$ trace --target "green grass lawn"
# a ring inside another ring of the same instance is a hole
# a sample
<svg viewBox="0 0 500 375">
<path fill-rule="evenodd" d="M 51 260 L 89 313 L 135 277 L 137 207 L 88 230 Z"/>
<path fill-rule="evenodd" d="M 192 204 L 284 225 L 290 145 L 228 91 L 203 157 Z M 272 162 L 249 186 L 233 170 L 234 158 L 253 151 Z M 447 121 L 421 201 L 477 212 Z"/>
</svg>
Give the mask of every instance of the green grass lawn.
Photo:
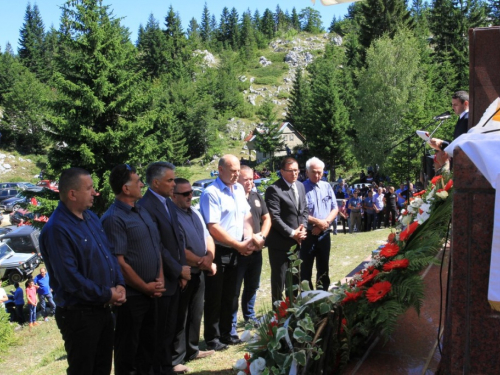
<svg viewBox="0 0 500 375">
<path fill-rule="evenodd" d="M 21 373 L 25 374 L 64 375 L 66 368 L 66 359 L 62 340 L 54 319 L 44 322 L 30 330 L 26 327 L 16 330 L 15 335 L 18 343 L 3 356 L 0 368 L 0 374 L 12 374 Z M 341 233 L 336 236 L 332 236 L 332 243 L 330 259 L 330 277 L 333 283 L 341 280 L 370 255 L 372 251 L 385 241 L 390 229 L 379 230 L 379 231 L 345 235 Z M 232 367 L 236 360 L 243 357 L 244 345 L 238 345 L 205 359 L 191 362 L 187 364 L 196 374 L 236 374 Z M 260 288 L 257 295 L 256 310 L 262 313 L 271 308 L 270 283 L 270 272 L 267 249 L 263 250 L 264 261 Z M 239 324 L 239 331 L 243 332 L 243 324 Z M 200 347 L 204 348 L 203 340 Z M 11 290 L 10 285 L 6 290 Z"/>
</svg>

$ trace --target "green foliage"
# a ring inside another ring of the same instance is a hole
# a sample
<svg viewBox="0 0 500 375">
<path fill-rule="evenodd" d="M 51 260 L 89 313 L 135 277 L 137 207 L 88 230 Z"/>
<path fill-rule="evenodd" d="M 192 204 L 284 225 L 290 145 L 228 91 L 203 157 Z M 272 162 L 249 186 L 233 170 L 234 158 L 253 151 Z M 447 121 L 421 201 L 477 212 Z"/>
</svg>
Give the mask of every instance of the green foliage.
<svg viewBox="0 0 500 375">
<path fill-rule="evenodd" d="M 258 114 L 259 118 L 263 121 L 262 127 L 263 133 L 256 133 L 255 146 L 257 151 L 270 154 L 272 159 L 275 152 L 284 148 L 284 144 L 280 131 L 279 133 L 280 125 L 277 121 L 277 117 L 274 111 L 274 106 L 272 102 L 268 100 L 265 100 L 259 109 Z"/>
<path fill-rule="evenodd" d="M 45 69 L 43 65 L 44 59 L 44 40 L 45 34 L 43 22 L 37 5 L 36 4 L 32 7 L 28 2 L 24 19 L 24 23 L 20 31 L 19 47 L 18 52 L 20 60 L 30 71 L 34 73 L 40 78 L 42 77 Z"/>
<path fill-rule="evenodd" d="M 14 334 L 14 329 L 13 331 L 14 325 L 10 325 L 10 318 L 5 309 L 1 308 L 0 311 L 0 353 L 4 353 L 7 352 L 11 345 L 12 345 L 16 342 Z"/>
</svg>

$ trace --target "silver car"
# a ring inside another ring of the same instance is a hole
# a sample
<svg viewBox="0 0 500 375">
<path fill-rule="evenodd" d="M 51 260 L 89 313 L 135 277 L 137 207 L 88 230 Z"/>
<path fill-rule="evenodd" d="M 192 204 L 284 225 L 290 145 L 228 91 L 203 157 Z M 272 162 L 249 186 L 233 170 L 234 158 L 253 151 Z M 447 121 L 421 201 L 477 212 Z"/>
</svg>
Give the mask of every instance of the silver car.
<svg viewBox="0 0 500 375">
<path fill-rule="evenodd" d="M 38 266 L 41 262 L 41 258 L 36 254 L 15 253 L 7 244 L 3 243 L 0 246 L 0 279 L 3 281 L 8 279 L 12 284 L 15 282 L 20 282 L 28 278 Z"/>
</svg>

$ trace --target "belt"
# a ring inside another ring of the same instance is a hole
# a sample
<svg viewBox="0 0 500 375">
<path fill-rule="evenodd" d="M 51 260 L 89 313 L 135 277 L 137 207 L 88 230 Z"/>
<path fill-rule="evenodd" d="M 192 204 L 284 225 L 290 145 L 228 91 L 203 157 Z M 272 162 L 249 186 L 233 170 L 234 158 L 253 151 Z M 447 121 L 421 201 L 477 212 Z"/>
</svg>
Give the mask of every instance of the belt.
<svg viewBox="0 0 500 375">
<path fill-rule="evenodd" d="M 111 307 L 107 304 L 100 305 L 82 304 L 78 304 L 76 305 L 67 306 L 61 307 L 57 306 L 63 310 L 72 311 L 94 311 L 107 310 Z"/>
</svg>

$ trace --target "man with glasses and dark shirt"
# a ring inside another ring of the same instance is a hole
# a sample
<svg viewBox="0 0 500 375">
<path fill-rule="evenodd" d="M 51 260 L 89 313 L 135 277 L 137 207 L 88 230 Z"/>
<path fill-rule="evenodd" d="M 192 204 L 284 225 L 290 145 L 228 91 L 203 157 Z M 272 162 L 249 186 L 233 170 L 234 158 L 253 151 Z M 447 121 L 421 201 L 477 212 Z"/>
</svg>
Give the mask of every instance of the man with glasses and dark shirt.
<svg viewBox="0 0 500 375">
<path fill-rule="evenodd" d="M 144 185 L 135 169 L 127 164 L 122 164 L 113 168 L 109 177 L 109 183 L 115 195 L 115 201 L 101 218 L 104 229 L 112 245 L 125 280 L 128 301 L 117 309 L 115 339 L 115 375 L 148 374 L 153 367 L 159 368 L 159 358 L 156 350 L 164 339 L 160 328 L 162 324 L 161 307 L 160 299 L 165 291 L 162 259 L 161 255 L 163 251 L 158 230 L 153 220 L 147 211 L 135 202 L 143 196 L 141 190 Z"/>
<path fill-rule="evenodd" d="M 191 202 L 193 195 L 193 190 L 189 181 L 183 178 L 176 178 L 172 200 L 175 205 L 176 209 L 180 232 L 185 240 L 185 254 L 187 262 L 191 269 L 191 277 L 180 296 L 176 332 L 173 345 L 173 358 L 174 372 L 184 362 L 207 357 L 214 354 L 215 350 L 201 351 L 199 347 L 200 331 L 204 305 L 205 279 L 205 273 L 209 278 L 216 273 L 216 267 L 213 262 L 215 254 L 215 244 L 206 227 L 202 217 L 198 210 L 191 206 Z"/>
<path fill-rule="evenodd" d="M 300 251 L 300 257 L 303 261 L 301 265 L 301 279 L 309 281 L 311 291 L 313 288 L 311 280 L 314 260 L 316 260 L 316 289 L 328 290 L 330 284 L 329 271 L 329 261 L 331 240 L 330 236 L 332 223 L 338 214 L 338 208 L 335 194 L 329 183 L 325 181 L 321 181 L 323 174 L 325 165 L 320 159 L 313 157 L 306 162 L 306 171 L 308 178 L 304 183 L 309 214 L 307 228 L 307 237 L 302 243 Z"/>
<path fill-rule="evenodd" d="M 283 292 L 285 285 L 286 274 L 289 264 L 288 252 L 295 245 L 300 245 L 307 235 L 306 227 L 309 215 L 305 193 L 304 185 L 298 181 L 299 170 L 297 161 L 294 158 L 288 157 L 282 160 L 280 172 L 282 177 L 269 186 L 265 193 L 265 201 L 271 217 L 271 229 L 266 240 L 266 244 L 269 250 L 269 260 L 271 268 L 271 281 L 272 303 L 283 299 Z"/>
<path fill-rule="evenodd" d="M 110 305 L 120 306 L 126 301 L 125 282 L 116 259 L 111 253 L 109 244 L 99 218 L 89 210 L 97 193 L 93 187 L 93 182 L 89 172 L 80 168 L 70 168 L 62 172 L 59 181 L 60 202 L 40 234 L 40 249 L 50 276 L 56 306 L 55 318 L 64 341 L 68 364 L 67 375 L 111 374 L 114 328 Z"/>
</svg>

